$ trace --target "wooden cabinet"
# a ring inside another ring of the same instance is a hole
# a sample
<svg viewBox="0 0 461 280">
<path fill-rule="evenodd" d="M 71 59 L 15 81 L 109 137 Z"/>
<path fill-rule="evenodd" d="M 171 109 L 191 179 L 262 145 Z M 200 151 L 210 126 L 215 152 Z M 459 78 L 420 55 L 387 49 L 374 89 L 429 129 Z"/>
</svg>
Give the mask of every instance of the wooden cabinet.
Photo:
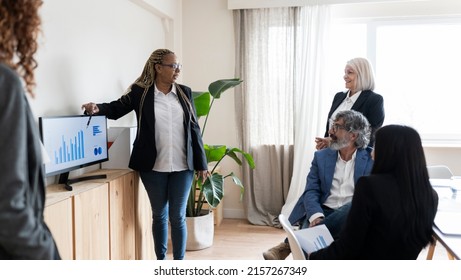
<svg viewBox="0 0 461 280">
<path fill-rule="evenodd" d="M 64 199 L 66 200 L 59 201 L 53 204 L 47 206 L 44 210 L 44 214 L 45 220 L 47 224 L 51 231 L 60 253 L 61 258 L 65 260 L 70 260 L 74 259 L 73 235 L 72 206 L 72 199 Z"/>
<path fill-rule="evenodd" d="M 134 179 L 134 173 L 130 173 L 109 182 L 109 205 L 110 213 L 109 217 L 110 247 L 110 259 L 123 260 L 135 260 L 135 220 Z"/>
<path fill-rule="evenodd" d="M 136 259 L 147 259 L 151 260 L 156 259 L 154 252 L 154 245 L 152 231 L 152 211 L 147 193 L 143 184 L 138 175 L 136 175 L 135 181 L 138 182 L 135 188 L 135 201 L 136 209 L 135 207 L 136 231 Z"/>
<path fill-rule="evenodd" d="M 74 236 L 75 260 L 87 260 L 91 259 L 102 260 L 106 260 L 110 259 L 109 242 L 109 218 L 108 195 L 108 183 L 92 189 L 77 194 L 73 196 L 74 204 Z"/>
<path fill-rule="evenodd" d="M 62 185 L 52 185 L 47 187 L 46 205 L 44 213 L 46 222 L 55 239 L 62 258 L 67 259 L 85 260 L 96 259 L 104 260 L 111 259 L 117 260 L 150 259 L 153 253 L 151 226 L 151 220 L 145 221 L 150 213 L 150 206 L 144 188 L 140 186 L 137 173 L 131 170 L 97 170 L 88 175 L 106 174 L 108 178 L 81 182 L 73 184 L 73 191 L 66 191 Z"/>
</svg>

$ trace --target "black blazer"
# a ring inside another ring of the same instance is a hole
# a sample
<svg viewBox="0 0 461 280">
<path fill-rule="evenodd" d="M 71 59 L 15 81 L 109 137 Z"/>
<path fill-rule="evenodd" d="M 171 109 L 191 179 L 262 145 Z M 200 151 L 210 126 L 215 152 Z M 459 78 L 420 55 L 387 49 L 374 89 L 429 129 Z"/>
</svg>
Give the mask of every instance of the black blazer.
<svg viewBox="0 0 461 280">
<path fill-rule="evenodd" d="M 351 109 L 357 111 L 361 113 L 366 117 L 369 122 L 372 129 L 372 132 L 369 146 L 373 146 L 374 142 L 374 134 L 377 129 L 382 126 L 385 117 L 383 101 L 383 97 L 375 92 L 368 90 L 364 90 L 360 95 L 354 104 Z M 329 125 L 329 120 L 334 112 L 339 106 L 347 96 L 348 92 L 339 92 L 335 94 L 328 116 L 326 127 L 325 137 L 329 136 L 328 135 Z"/>
<path fill-rule="evenodd" d="M 405 221 L 402 216 L 401 197 L 399 193 L 400 188 L 397 183 L 394 176 L 389 174 L 374 174 L 376 175 L 365 176 L 360 178 L 356 185 L 351 207 L 348 217 L 338 240 L 334 241 L 330 246 L 310 254 L 310 259 L 350 259 L 391 260 L 416 259 L 423 248 L 405 242 L 402 237 L 408 229 L 405 225 L 409 221 Z M 432 212 L 434 218 L 437 210 L 438 198 L 434 190 L 434 201 L 433 205 L 427 205 L 426 210 Z M 416 218 L 418 213 L 413 213 Z"/>
<path fill-rule="evenodd" d="M 105 115 L 110 119 L 117 119 L 125 115 L 134 110 L 136 114 L 138 125 L 137 134 L 134 142 L 129 164 L 130 169 L 141 171 L 152 171 L 155 162 L 157 154 L 155 138 L 154 90 L 154 86 L 150 87 L 145 95 L 143 90 L 145 89 L 133 84 L 130 92 L 124 95 L 118 100 L 107 103 L 97 104 L 99 110 L 99 114 Z M 207 170 L 207 162 L 205 154 L 199 125 L 195 116 L 190 116 L 186 103 L 180 96 L 178 86 L 184 92 L 192 105 L 195 115 L 195 106 L 193 101 L 191 89 L 187 86 L 176 84 L 179 100 L 185 114 L 184 121 L 184 127 L 186 139 L 187 162 L 189 170 Z"/>
</svg>

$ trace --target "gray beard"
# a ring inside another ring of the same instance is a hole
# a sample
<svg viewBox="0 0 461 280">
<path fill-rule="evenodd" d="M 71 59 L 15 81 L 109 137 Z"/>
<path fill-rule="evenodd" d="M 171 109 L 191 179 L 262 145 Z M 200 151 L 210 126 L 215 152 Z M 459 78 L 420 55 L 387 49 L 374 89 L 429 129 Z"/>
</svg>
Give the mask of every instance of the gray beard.
<svg viewBox="0 0 461 280">
<path fill-rule="evenodd" d="M 331 142 L 330 144 L 330 148 L 333 150 L 339 150 L 348 146 L 349 144 L 348 140 L 346 139 L 338 139 L 336 140 Z"/>
</svg>

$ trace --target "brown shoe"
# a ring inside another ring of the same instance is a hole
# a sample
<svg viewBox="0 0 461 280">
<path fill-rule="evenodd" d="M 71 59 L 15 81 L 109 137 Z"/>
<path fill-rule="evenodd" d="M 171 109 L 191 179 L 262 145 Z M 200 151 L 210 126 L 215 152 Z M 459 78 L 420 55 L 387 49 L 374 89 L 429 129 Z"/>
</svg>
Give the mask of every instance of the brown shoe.
<svg viewBox="0 0 461 280">
<path fill-rule="evenodd" d="M 265 260 L 282 260 L 286 259 L 291 252 L 291 251 L 290 247 L 288 243 L 283 242 L 278 245 L 274 247 L 263 253 L 263 256 Z"/>
</svg>

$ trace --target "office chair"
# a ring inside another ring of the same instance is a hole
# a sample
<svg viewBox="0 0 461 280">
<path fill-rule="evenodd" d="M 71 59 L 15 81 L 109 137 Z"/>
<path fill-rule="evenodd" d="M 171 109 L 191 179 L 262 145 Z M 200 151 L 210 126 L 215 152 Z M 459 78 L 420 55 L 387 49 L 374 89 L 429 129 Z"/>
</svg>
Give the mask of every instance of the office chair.
<svg viewBox="0 0 461 280">
<path fill-rule="evenodd" d="M 304 252 L 299 243 L 292 227 L 289 221 L 285 215 L 281 214 L 278 217 L 280 223 L 287 234 L 288 239 L 291 251 L 293 256 L 293 260 L 306 260 L 306 256 L 305 256 Z"/>
<path fill-rule="evenodd" d="M 453 175 L 453 174 L 449 168 L 447 166 L 443 165 L 429 165 L 427 167 L 430 179 L 451 179 Z"/>
<path fill-rule="evenodd" d="M 427 167 L 430 179 L 450 179 L 453 177 L 453 173 L 451 171 L 447 166 L 443 165 L 429 165 Z M 435 242 L 430 244 L 428 250 L 427 256 L 426 258 L 427 260 L 431 260 L 435 251 L 435 248 L 437 241 L 436 239 Z M 455 258 L 447 251 L 448 258 L 452 260 Z"/>
</svg>

